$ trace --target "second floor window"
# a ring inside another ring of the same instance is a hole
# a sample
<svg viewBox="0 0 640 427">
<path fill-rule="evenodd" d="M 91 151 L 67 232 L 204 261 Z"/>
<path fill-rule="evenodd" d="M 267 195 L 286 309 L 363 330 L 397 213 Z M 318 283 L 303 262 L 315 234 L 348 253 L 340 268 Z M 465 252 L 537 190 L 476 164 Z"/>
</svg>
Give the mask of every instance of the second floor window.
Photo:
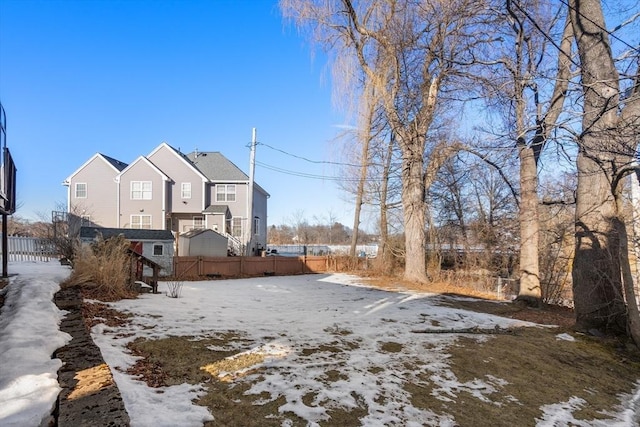
<svg viewBox="0 0 640 427">
<path fill-rule="evenodd" d="M 151 229 L 151 215 L 131 215 L 131 224 L 130 228 L 135 229 Z"/>
<path fill-rule="evenodd" d="M 191 183 L 189 182 L 185 183 L 182 183 L 181 186 L 181 198 L 184 199 L 190 199 L 191 197 Z"/>
<path fill-rule="evenodd" d="M 216 187 L 216 202 L 234 202 L 236 199 L 236 184 L 217 184 Z"/>
<path fill-rule="evenodd" d="M 231 233 L 233 237 L 240 238 L 242 237 L 242 218 L 240 217 L 233 217 L 231 223 Z"/>
<path fill-rule="evenodd" d="M 86 198 L 87 196 L 87 184 L 85 183 L 76 183 L 75 186 L 75 197 L 78 198 Z"/>
<path fill-rule="evenodd" d="M 131 181 L 131 200 L 152 200 L 152 181 Z"/>
</svg>

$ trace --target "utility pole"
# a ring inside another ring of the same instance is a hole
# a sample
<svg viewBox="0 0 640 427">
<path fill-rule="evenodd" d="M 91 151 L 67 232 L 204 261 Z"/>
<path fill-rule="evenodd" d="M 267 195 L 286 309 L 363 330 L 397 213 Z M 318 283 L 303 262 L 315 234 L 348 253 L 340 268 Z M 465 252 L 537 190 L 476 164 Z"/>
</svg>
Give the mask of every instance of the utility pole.
<svg viewBox="0 0 640 427">
<path fill-rule="evenodd" d="M 253 196 L 254 188 L 255 164 L 256 145 L 257 143 L 256 132 L 256 128 L 253 128 L 252 135 L 252 140 L 250 154 L 250 162 L 249 179 L 247 201 L 247 218 L 248 220 L 247 227 L 249 234 L 247 241 L 246 255 L 249 256 L 254 254 L 254 248 L 252 248 L 254 232 L 253 228 L 254 224 Z"/>
</svg>

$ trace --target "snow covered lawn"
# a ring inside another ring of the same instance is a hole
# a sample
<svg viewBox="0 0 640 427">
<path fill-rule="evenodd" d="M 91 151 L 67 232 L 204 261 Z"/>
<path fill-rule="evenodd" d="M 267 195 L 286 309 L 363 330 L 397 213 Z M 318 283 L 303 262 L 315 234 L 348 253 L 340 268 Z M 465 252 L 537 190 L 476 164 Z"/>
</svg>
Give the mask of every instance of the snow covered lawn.
<svg viewBox="0 0 640 427">
<path fill-rule="evenodd" d="M 115 377 L 133 426 L 199 426 L 208 420 L 221 425 L 221 413 L 193 403 L 215 384 L 244 390 L 241 399 L 250 401 L 248 409 L 273 405 L 277 409 L 252 425 L 305 426 L 336 425 L 335 414 L 354 412 L 358 416 L 349 425 L 378 426 L 454 426 L 459 422 L 443 408 L 478 400 L 497 409 L 522 405 L 517 396 L 504 392 L 509 380 L 486 373 L 459 378 L 451 365 L 451 351 L 462 335 L 450 331 L 474 328 L 499 331 L 516 326 L 539 327 L 528 323 L 446 306 L 447 297 L 404 291 L 392 292 L 366 287 L 358 277 L 336 274 L 192 282 L 184 282 L 181 298 L 144 294 L 137 299 L 110 303 L 109 307 L 132 314 L 127 324 L 111 327 L 99 323 L 91 333 Z M 56 264 L 11 264 L 11 273 L 18 272 L 5 292 L 6 302 L 0 314 L 0 425 L 35 426 L 48 415 L 59 389 L 55 374 L 61 363 L 49 356 L 70 338 L 57 329 L 62 314 L 50 300 L 69 270 Z M 203 350 L 211 362 L 203 365 L 208 382 L 151 388 L 137 377 L 124 373 L 139 360 L 126 347 L 136 339 L 161 340 L 170 337 L 189 337 L 187 342 L 216 342 Z M 597 383 L 564 400 L 533 408 L 541 417 L 526 422 L 543 426 L 625 426 L 638 425 L 637 407 L 638 394 L 618 396 L 620 404 L 603 414 L 604 420 L 582 421 L 573 417 L 588 403 L 583 397 L 596 392 Z M 464 341 L 474 360 L 475 344 L 497 342 L 487 334 L 464 334 Z M 576 346 L 573 335 L 557 334 L 557 345 Z M 482 356 L 471 364 L 491 364 L 491 358 Z M 425 398 L 435 399 L 443 405 L 425 404 Z M 167 291 L 166 284 L 160 283 L 160 292 Z M 577 358 L 585 358 L 576 347 Z M 222 354 L 233 355 L 221 360 Z"/>
<path fill-rule="evenodd" d="M 439 305 L 441 296 L 408 292 L 390 292 L 363 286 L 357 277 L 341 274 L 333 274 L 212 281 L 185 282 L 181 298 L 175 299 L 160 295 L 143 295 L 139 299 L 121 301 L 110 306 L 135 315 L 128 326 L 111 328 L 101 325 L 94 327 L 93 336 L 110 366 L 114 367 L 114 374 L 134 426 L 196 426 L 205 421 L 215 419 L 216 413 L 191 402 L 204 393 L 203 385 L 182 385 L 162 388 L 162 394 L 124 372 L 136 362 L 124 346 L 136 338 L 160 339 L 172 336 L 208 338 L 232 334 L 241 336 L 243 340 L 230 340 L 225 346 L 210 346 L 211 352 L 227 351 L 236 353 L 235 360 L 247 354 L 260 354 L 252 366 L 241 365 L 238 372 L 229 372 L 221 368 L 211 370 L 215 376 L 249 384 L 245 393 L 257 406 L 278 400 L 278 423 L 283 426 L 299 425 L 300 417 L 308 426 L 331 425 L 331 412 L 337 410 L 365 409 L 359 421 L 364 426 L 390 426 L 457 425 L 452 416 L 417 407 L 405 384 L 409 383 L 418 388 L 423 386 L 441 401 L 454 401 L 463 396 L 472 396 L 487 402 L 507 381 L 489 375 L 469 381 L 459 380 L 449 367 L 447 349 L 458 338 L 456 333 L 419 333 L 425 330 L 457 330 L 476 327 L 484 329 L 536 326 L 529 323 Z M 539 424 L 552 426 L 574 421 L 571 411 L 579 409 L 580 404 L 572 401 L 541 409 L 545 416 L 538 420 Z M 625 425 L 633 414 L 628 412 L 610 419 L 606 425 Z M 476 340 L 487 340 L 487 335 L 465 335 Z"/>
</svg>

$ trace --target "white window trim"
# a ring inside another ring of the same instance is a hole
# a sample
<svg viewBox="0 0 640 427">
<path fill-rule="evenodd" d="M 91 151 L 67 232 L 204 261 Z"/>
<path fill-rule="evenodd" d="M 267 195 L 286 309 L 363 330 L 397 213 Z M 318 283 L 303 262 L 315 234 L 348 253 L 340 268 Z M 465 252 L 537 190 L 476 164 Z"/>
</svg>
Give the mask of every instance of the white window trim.
<svg viewBox="0 0 640 427">
<path fill-rule="evenodd" d="M 238 216 L 236 217 L 232 217 L 231 220 L 231 235 L 234 237 L 238 238 L 242 238 L 244 234 L 243 225 L 243 217 Z M 238 220 L 239 228 L 239 233 L 236 235 L 234 232 L 234 221 Z"/>
<path fill-rule="evenodd" d="M 194 229 L 201 229 L 205 228 L 205 221 L 204 216 L 193 216 L 193 220 L 192 225 Z M 197 226 L 196 223 L 198 221 L 200 222 L 200 226 Z"/>
<path fill-rule="evenodd" d="M 75 198 L 82 199 L 83 199 L 87 198 L 88 192 L 88 187 L 86 182 L 78 182 L 76 183 L 75 184 Z M 83 185 L 84 187 L 84 196 L 79 196 L 78 194 L 78 190 L 80 185 Z"/>
<path fill-rule="evenodd" d="M 192 195 L 192 191 L 191 182 L 185 182 L 181 183 L 181 198 L 184 199 L 191 199 Z"/>
<path fill-rule="evenodd" d="M 130 217 L 130 228 L 134 229 L 152 229 L 152 215 L 146 214 L 132 214 Z M 150 220 L 148 221 L 149 227 L 147 228 L 143 227 L 144 223 L 143 218 L 147 218 Z M 134 227 L 134 218 L 136 218 L 140 221 L 137 222 L 138 227 Z"/>
<path fill-rule="evenodd" d="M 235 202 L 237 199 L 237 188 L 236 184 L 216 184 L 216 202 Z M 233 200 L 230 200 L 228 196 L 233 195 Z M 233 188 L 233 192 L 228 191 L 231 188 Z M 223 189 L 223 192 L 218 190 Z"/>
<path fill-rule="evenodd" d="M 153 188 L 152 181 L 131 181 L 130 186 L 130 196 L 131 200 L 152 200 Z M 139 189 L 133 189 L 136 184 L 140 185 Z M 134 197 L 135 193 L 140 193 L 138 197 Z M 149 188 L 145 188 L 147 184 Z"/>
<path fill-rule="evenodd" d="M 152 256 L 164 256 L 164 245 L 161 243 L 154 243 L 152 247 Z M 155 251 L 156 247 L 160 247 L 161 251 L 161 253 L 160 254 L 156 254 Z"/>
</svg>

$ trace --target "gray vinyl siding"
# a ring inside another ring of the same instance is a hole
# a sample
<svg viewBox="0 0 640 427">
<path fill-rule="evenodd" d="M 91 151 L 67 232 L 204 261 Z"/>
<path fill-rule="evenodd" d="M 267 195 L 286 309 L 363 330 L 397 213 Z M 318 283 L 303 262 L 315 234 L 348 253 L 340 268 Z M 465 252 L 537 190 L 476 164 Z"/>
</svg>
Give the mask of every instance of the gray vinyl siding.
<svg viewBox="0 0 640 427">
<path fill-rule="evenodd" d="M 115 179 L 118 172 L 103 159 L 99 157 L 95 157 L 72 177 L 69 184 L 69 212 L 79 216 L 88 215 L 92 224 L 106 227 L 115 227 L 117 220 L 117 186 Z M 86 183 L 87 187 L 87 198 L 77 198 L 75 193 L 76 183 Z"/>
<path fill-rule="evenodd" d="M 120 227 L 125 228 L 132 228 L 131 219 L 131 215 L 151 215 L 151 229 L 164 229 L 165 223 L 164 221 L 165 215 L 163 211 L 163 201 L 165 182 L 162 175 L 145 162 L 139 161 L 131 166 L 120 175 Z M 152 196 L 151 200 L 137 200 L 131 198 L 131 181 L 150 181 L 152 184 Z"/>
<path fill-rule="evenodd" d="M 205 184 L 202 177 L 196 171 L 180 158 L 178 154 L 170 148 L 166 146 L 162 146 L 147 158 L 162 171 L 166 175 L 171 177 L 172 181 L 169 186 L 167 212 L 179 214 L 184 213 L 201 213 L 205 206 L 203 198 Z M 191 183 L 191 197 L 187 199 L 182 199 L 182 183 Z"/>
<path fill-rule="evenodd" d="M 268 198 L 264 193 L 254 188 L 254 197 L 253 201 L 254 211 L 254 217 L 258 216 L 260 224 L 258 232 L 253 238 L 258 247 L 266 248 L 267 238 L 267 202 Z"/>
</svg>

